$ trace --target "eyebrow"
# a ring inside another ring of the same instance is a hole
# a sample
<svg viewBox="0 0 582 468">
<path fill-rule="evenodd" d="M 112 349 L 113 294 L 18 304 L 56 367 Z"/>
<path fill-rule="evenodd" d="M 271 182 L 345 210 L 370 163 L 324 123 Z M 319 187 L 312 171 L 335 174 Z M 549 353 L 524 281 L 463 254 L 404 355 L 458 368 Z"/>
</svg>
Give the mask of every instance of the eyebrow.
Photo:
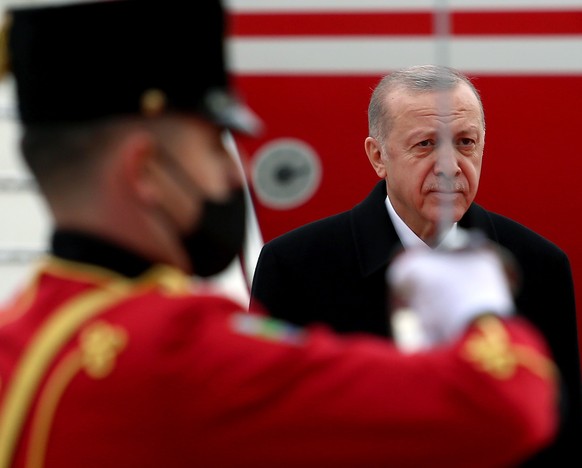
<svg viewBox="0 0 582 468">
<path fill-rule="evenodd" d="M 437 130 L 430 128 L 420 128 L 412 131 L 405 137 L 405 141 L 409 141 L 416 140 L 422 141 L 426 139 L 434 137 L 438 134 Z"/>
</svg>

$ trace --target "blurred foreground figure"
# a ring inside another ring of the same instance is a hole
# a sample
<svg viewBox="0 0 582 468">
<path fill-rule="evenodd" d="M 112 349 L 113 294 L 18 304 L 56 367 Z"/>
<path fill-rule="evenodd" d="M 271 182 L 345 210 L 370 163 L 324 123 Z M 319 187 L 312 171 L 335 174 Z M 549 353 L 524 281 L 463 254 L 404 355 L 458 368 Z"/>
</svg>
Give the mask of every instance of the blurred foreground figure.
<svg viewBox="0 0 582 468">
<path fill-rule="evenodd" d="M 323 328 L 301 329 L 244 311 L 243 307 L 193 282 L 192 277 L 217 274 L 234 259 L 243 242 L 244 214 L 240 172 L 223 143 L 224 129 L 252 134 L 259 122 L 231 93 L 223 61 L 223 13 L 218 2 L 121 1 L 11 10 L 7 52 L 0 53 L 15 78 L 23 131 L 22 153 L 52 213 L 55 228 L 49 254 L 25 287 L 0 311 L 0 467 L 102 467 L 279 466 L 508 466 L 549 444 L 556 430 L 556 374 L 544 341 L 529 324 L 511 317 L 513 302 L 497 257 L 468 252 L 461 262 L 441 258 L 433 267 L 440 281 L 437 292 L 423 265 L 400 258 L 395 265 L 394 280 L 418 314 L 423 347 L 411 353 L 383 340 L 366 337 L 340 338 Z M 470 291 L 481 290 L 479 300 L 456 302 L 466 294 L 446 278 L 466 275 Z M 438 308 L 416 298 L 438 297 Z"/>
</svg>

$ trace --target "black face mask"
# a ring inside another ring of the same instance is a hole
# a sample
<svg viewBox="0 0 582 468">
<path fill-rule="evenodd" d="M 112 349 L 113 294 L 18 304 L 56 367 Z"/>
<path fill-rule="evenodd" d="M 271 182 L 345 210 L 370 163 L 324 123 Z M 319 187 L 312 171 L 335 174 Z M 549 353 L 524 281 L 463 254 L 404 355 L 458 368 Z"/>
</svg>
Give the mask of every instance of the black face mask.
<svg viewBox="0 0 582 468">
<path fill-rule="evenodd" d="M 232 193 L 230 198 L 226 202 L 219 203 L 208 200 L 204 202 L 202 217 L 194 230 L 182 238 L 182 244 L 188 254 L 189 258 L 192 263 L 195 274 L 202 277 L 212 276 L 224 270 L 242 250 L 245 237 L 245 204 L 244 193 L 241 188 Z"/>
<path fill-rule="evenodd" d="M 232 192 L 229 199 L 223 202 L 215 202 L 211 200 L 205 199 L 201 216 L 195 228 L 181 238 L 182 245 L 186 252 L 196 275 L 202 277 L 208 277 L 219 273 L 227 267 L 242 250 L 245 237 L 245 225 L 246 215 L 244 190 L 240 188 Z M 190 191 L 192 183 L 177 161 L 166 151 L 160 147 L 160 151 L 168 168 L 173 172 L 176 181 Z"/>
</svg>

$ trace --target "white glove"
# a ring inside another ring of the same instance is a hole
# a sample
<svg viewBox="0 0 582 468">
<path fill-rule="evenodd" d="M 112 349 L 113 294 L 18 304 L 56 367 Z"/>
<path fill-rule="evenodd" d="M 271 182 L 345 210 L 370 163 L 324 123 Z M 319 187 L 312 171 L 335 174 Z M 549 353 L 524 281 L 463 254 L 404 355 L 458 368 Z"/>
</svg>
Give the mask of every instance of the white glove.
<svg viewBox="0 0 582 468">
<path fill-rule="evenodd" d="M 513 314 L 514 306 L 510 286 L 500 256 L 493 248 L 481 247 L 471 249 L 453 250 L 409 250 L 397 256 L 387 271 L 387 280 L 396 299 L 413 312 L 413 316 L 397 313 L 395 317 L 406 318 L 397 327 L 404 325 L 400 330 L 395 330 L 396 343 L 413 350 L 420 349 L 436 345 L 457 338 L 471 321 L 485 313 L 493 313 L 503 317 Z M 406 336 L 399 342 L 403 329 Z M 408 342 L 411 336 L 414 342 Z M 412 324 L 416 318 L 417 324 Z"/>
</svg>

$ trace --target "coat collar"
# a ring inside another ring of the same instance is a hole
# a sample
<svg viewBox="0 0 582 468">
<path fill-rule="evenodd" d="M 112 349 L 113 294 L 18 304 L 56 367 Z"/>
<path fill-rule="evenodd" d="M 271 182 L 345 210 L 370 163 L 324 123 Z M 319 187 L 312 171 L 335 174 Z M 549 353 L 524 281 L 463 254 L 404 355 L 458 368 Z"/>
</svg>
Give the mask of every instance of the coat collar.
<svg viewBox="0 0 582 468">
<path fill-rule="evenodd" d="M 466 229 L 478 229 L 488 238 L 495 242 L 498 242 L 498 236 L 489 212 L 479 205 L 475 203 L 472 203 L 467 211 L 459 222 L 460 226 Z"/>
<path fill-rule="evenodd" d="M 353 240 L 355 245 L 362 276 L 366 277 L 381 269 L 385 269 L 389 261 L 403 246 L 388 215 L 385 203 L 385 199 L 387 195 L 385 181 L 380 180 L 365 199 L 350 210 L 350 222 Z M 458 224 L 464 228 L 473 228 L 481 230 L 486 236 L 494 241 L 498 240 L 493 224 L 488 212 L 476 203 L 473 202 Z"/>
<path fill-rule="evenodd" d="M 392 223 L 389 218 L 385 203 L 385 199 L 387 195 L 385 181 L 381 179 L 367 197 L 350 211 L 350 224 L 362 275 L 366 277 L 379 270 L 385 268 L 389 260 L 402 245 Z"/>
</svg>

